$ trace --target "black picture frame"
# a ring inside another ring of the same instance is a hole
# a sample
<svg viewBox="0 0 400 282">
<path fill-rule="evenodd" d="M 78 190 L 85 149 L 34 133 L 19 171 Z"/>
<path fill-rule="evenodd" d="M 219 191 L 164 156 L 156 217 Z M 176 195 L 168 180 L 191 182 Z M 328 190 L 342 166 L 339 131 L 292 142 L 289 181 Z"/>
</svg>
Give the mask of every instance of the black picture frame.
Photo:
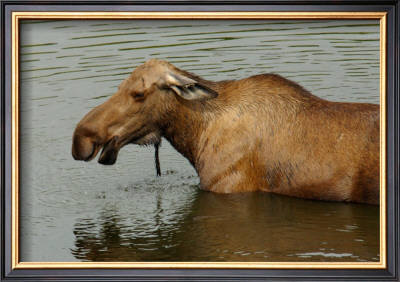
<svg viewBox="0 0 400 282">
<path fill-rule="evenodd" d="M 183 281 L 249 280 L 298 281 L 381 281 L 399 281 L 399 275 L 399 184 L 399 123 L 400 43 L 400 11 L 399 0 L 391 1 L 291 1 L 1 1 L 1 151 L 1 231 L 1 279 L 5 281 L 13 280 L 18 281 L 26 280 L 37 281 L 53 280 L 58 281 L 156 281 L 164 280 Z M 157 11 L 174 12 L 247 12 L 251 11 L 284 12 L 387 12 L 386 67 L 386 172 L 386 217 L 387 269 L 353 269 L 349 268 L 337 269 L 311 269 L 270 268 L 266 269 L 236 268 L 215 268 L 211 269 L 199 268 L 143 268 L 130 269 L 124 267 L 112 268 L 84 267 L 69 268 L 61 266 L 57 268 L 36 267 L 26 268 L 13 268 L 12 253 L 12 166 L 14 161 L 12 151 L 12 127 L 13 119 L 11 94 L 12 90 L 12 36 L 11 32 L 12 22 L 12 12 L 20 11 L 53 11 L 71 12 L 122 11 L 153 12 Z"/>
</svg>

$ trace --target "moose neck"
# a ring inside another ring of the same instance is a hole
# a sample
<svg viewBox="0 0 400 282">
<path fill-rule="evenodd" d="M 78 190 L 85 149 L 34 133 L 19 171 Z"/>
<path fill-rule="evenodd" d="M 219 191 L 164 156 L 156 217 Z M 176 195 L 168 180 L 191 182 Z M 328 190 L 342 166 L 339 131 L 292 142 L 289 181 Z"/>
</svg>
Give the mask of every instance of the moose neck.
<svg viewBox="0 0 400 282">
<path fill-rule="evenodd" d="M 200 140 L 202 133 L 204 133 L 209 125 L 214 119 L 215 113 L 212 104 L 208 101 L 198 101 L 200 102 L 186 101 L 180 98 L 179 97 L 180 102 L 178 107 L 174 108 L 171 114 L 171 121 L 164 130 L 163 135 L 171 144 L 175 149 L 188 159 L 191 164 L 196 168 L 196 158 L 201 148 Z"/>
<path fill-rule="evenodd" d="M 236 123 L 240 120 L 245 123 L 245 116 L 255 118 L 254 116 L 262 116 L 265 124 L 269 124 L 268 128 L 262 130 L 279 130 L 279 124 L 286 119 L 295 118 L 298 112 L 303 111 L 313 101 L 322 101 L 301 88 L 297 89 L 298 93 L 293 93 L 291 88 L 285 89 L 287 81 L 281 82 L 284 79 L 275 75 L 260 75 L 237 81 L 226 81 L 214 82 L 202 80 L 206 85 L 214 90 L 218 93 L 218 97 L 213 99 L 202 101 L 189 101 L 177 96 L 174 101 L 171 100 L 165 101 L 165 107 L 169 108 L 168 115 L 168 122 L 163 129 L 163 135 L 173 146 L 179 152 L 187 158 L 197 170 L 203 165 L 196 163 L 206 146 L 210 146 L 215 140 L 215 138 L 209 138 L 212 130 L 221 127 L 222 130 L 226 124 L 229 126 L 237 116 Z M 287 91 L 291 91 L 291 95 L 286 95 Z M 298 87 L 293 85 L 289 83 L 289 87 Z M 260 110 L 260 104 L 265 106 Z M 282 92 L 282 84 L 285 88 Z"/>
</svg>

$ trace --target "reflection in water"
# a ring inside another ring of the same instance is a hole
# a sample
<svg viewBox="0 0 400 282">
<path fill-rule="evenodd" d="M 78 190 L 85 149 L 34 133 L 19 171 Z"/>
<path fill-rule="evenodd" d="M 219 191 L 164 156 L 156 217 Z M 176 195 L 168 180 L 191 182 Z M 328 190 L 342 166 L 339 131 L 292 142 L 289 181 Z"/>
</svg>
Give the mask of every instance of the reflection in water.
<svg viewBox="0 0 400 282">
<path fill-rule="evenodd" d="M 178 212 L 184 216 L 175 222 L 168 222 L 168 210 L 163 210 L 164 201 L 171 201 L 160 196 L 157 200 L 157 208 L 151 216 L 153 221 L 147 221 L 147 229 L 145 233 L 135 228 L 136 224 L 128 225 L 116 207 L 103 211 L 97 219 L 82 218 L 74 225 L 75 245 L 71 252 L 77 259 L 85 261 L 375 261 L 379 260 L 379 207 L 367 205 L 319 202 L 284 197 L 267 193 L 255 192 L 230 195 L 216 194 L 199 190 L 193 200 L 181 206 Z M 140 217 L 132 220 L 141 221 Z"/>
</svg>

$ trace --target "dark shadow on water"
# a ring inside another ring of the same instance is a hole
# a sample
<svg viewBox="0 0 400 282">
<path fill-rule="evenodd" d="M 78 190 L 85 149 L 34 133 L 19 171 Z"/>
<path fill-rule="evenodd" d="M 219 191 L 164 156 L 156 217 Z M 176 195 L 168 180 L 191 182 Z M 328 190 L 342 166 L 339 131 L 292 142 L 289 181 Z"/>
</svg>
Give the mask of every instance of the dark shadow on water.
<svg viewBox="0 0 400 282">
<path fill-rule="evenodd" d="M 379 261 L 379 207 L 370 205 L 321 202 L 291 198 L 260 192 L 223 195 L 198 190 L 193 200 L 179 206 L 177 210 L 172 211 L 161 208 L 162 202 L 168 200 L 159 197 L 156 211 L 146 223 L 131 226 L 126 223 L 125 217 L 115 209 L 105 209 L 97 218 L 81 219 L 74 226 L 75 246 L 71 251 L 78 260 L 87 261 L 249 261 Z M 141 218 L 131 220 L 141 222 Z"/>
</svg>

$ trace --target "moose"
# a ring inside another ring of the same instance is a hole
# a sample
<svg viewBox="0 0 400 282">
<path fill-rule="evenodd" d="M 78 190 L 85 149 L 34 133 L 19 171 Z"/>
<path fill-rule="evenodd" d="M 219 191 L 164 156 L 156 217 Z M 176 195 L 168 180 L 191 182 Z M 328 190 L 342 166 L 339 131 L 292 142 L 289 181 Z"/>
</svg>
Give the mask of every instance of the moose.
<svg viewBox="0 0 400 282">
<path fill-rule="evenodd" d="M 238 80 L 210 81 L 176 67 L 167 61 L 152 59 L 137 67 L 119 86 L 118 91 L 105 102 L 90 111 L 77 125 L 73 135 L 72 155 L 75 160 L 91 161 L 102 150 L 98 160 L 100 164 L 111 165 L 116 162 L 119 150 L 126 144 L 155 145 L 157 149 L 163 137 L 192 164 L 198 175 L 202 189 L 219 193 L 228 193 L 260 190 L 288 196 L 318 200 L 380 204 L 380 115 L 379 104 L 331 102 L 315 96 L 296 83 L 276 74 L 261 74 Z"/>
</svg>

